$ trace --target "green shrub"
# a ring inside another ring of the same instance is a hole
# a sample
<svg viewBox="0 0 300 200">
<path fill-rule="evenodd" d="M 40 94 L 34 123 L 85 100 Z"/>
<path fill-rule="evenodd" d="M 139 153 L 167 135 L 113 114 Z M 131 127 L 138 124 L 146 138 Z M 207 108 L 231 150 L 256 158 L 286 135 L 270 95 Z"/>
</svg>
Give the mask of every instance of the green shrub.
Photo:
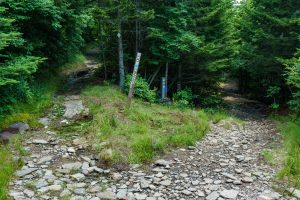
<svg viewBox="0 0 300 200">
<path fill-rule="evenodd" d="M 152 103 L 155 102 L 156 98 L 156 94 L 155 90 L 150 89 L 150 87 L 146 80 L 142 78 L 142 77 L 138 75 L 136 78 L 134 91 L 134 95 L 140 98 Z M 124 90 L 127 94 L 129 91 L 130 86 L 132 77 L 131 75 L 127 75 L 126 77 L 124 89 Z"/>
<path fill-rule="evenodd" d="M 193 94 L 191 89 L 189 88 L 185 88 L 185 89 L 178 92 L 173 95 L 173 100 L 176 107 L 182 108 L 186 107 L 190 105 L 192 105 L 193 98 Z"/>
<path fill-rule="evenodd" d="M 221 108 L 225 106 L 224 100 L 221 98 L 217 96 L 208 96 L 206 97 L 201 97 L 199 98 L 200 102 L 200 106 L 204 108 Z"/>
</svg>

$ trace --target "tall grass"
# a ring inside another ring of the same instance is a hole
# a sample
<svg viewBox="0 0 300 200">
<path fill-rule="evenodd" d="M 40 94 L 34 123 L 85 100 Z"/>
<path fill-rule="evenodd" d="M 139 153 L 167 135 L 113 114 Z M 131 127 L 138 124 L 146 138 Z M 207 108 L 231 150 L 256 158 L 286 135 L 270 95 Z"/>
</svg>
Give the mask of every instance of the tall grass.
<svg viewBox="0 0 300 200">
<path fill-rule="evenodd" d="M 12 151 L 21 156 L 26 154 L 26 152 L 23 148 L 22 146 L 20 137 L 17 137 L 12 141 L 10 145 L 6 146 L 0 146 L 0 199 L 3 200 L 8 199 L 7 191 L 7 187 L 9 182 L 13 176 L 14 172 L 23 164 L 21 159 L 17 159 L 13 156 Z"/>
<path fill-rule="evenodd" d="M 295 187 L 300 188 L 300 123 L 299 119 L 292 117 L 278 117 L 276 118 L 280 131 L 281 131 L 284 143 L 284 149 L 285 155 L 283 168 L 281 170 L 278 175 L 279 177 L 280 178 L 288 181 L 288 183 Z"/>
<path fill-rule="evenodd" d="M 86 132 L 88 137 L 94 142 L 95 146 L 104 142 L 109 142 L 109 147 L 113 148 L 114 162 L 122 161 L 128 163 L 140 163 L 150 160 L 157 155 L 169 150 L 170 148 L 187 146 L 192 145 L 203 136 L 208 128 L 208 118 L 204 112 L 188 109 L 181 110 L 174 107 L 147 103 L 137 99 L 134 100 L 130 109 L 127 108 L 127 97 L 119 89 L 113 86 L 95 86 L 86 88 L 82 95 L 90 109 L 93 116 L 93 121 L 87 128 Z M 101 151 L 102 146 L 98 145 L 98 150 Z"/>
</svg>

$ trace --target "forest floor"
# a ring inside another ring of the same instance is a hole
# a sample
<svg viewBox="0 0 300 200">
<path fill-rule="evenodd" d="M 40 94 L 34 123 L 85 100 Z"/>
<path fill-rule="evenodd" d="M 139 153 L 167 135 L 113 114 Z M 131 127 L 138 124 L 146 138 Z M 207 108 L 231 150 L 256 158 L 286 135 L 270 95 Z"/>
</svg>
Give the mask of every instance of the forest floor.
<svg viewBox="0 0 300 200">
<path fill-rule="evenodd" d="M 46 117 L 39 121 L 44 124 L 44 128 L 26 133 L 26 140 L 23 148 L 29 153 L 24 158 L 24 166 L 16 174 L 16 178 L 9 183 L 9 195 L 14 199 L 20 200 L 27 199 L 70 199 L 74 200 L 121 199 L 145 199 L 150 200 L 155 199 L 159 200 L 168 199 L 204 199 L 211 200 L 234 199 L 257 199 L 261 200 L 284 199 L 293 199 L 281 195 L 273 190 L 275 174 L 279 167 L 266 162 L 262 154 L 274 145 L 279 145 L 279 135 L 274 124 L 263 114 L 264 106 L 257 102 L 244 99 L 230 92 L 225 99 L 228 103 L 232 114 L 241 118 L 243 122 L 227 119 L 210 124 L 210 131 L 199 141 L 195 145 L 171 150 L 167 153 L 156 157 L 154 161 L 145 165 L 137 164 L 131 164 L 126 167 L 104 165 L 99 160 L 99 156 L 88 150 L 92 144 L 78 133 L 61 136 L 56 131 L 76 118 L 79 113 L 82 120 L 89 120 L 89 112 L 81 96 L 76 93 L 77 89 L 90 77 L 86 70 L 81 69 L 79 73 L 69 72 L 73 75 L 68 84 L 73 85 L 75 80 L 77 85 L 75 89 L 70 87 L 57 97 L 56 101 L 60 102 L 59 106 L 55 106 Z M 97 65 L 91 60 L 86 63 L 86 67 L 93 69 Z M 111 154 L 109 149 L 107 155 Z"/>
</svg>

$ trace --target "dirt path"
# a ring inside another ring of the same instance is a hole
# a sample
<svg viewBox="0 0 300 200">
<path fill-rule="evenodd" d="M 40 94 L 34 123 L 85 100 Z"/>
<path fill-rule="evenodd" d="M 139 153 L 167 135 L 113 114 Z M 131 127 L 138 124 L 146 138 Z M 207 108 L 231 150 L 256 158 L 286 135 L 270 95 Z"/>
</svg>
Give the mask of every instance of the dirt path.
<svg viewBox="0 0 300 200">
<path fill-rule="evenodd" d="M 114 169 L 99 167 L 99 157 L 91 154 L 87 149 L 90 145 L 76 133 L 65 138 L 60 137 L 54 132 L 46 128 L 38 131 L 29 133 L 28 137 L 32 139 L 26 143 L 26 149 L 32 153 L 25 158 L 25 166 L 16 173 L 17 178 L 11 182 L 10 196 L 16 200 L 31 199 L 54 199 L 90 200 L 109 199 L 145 199 L 150 200 L 155 199 L 159 200 L 174 199 L 204 199 L 211 200 L 234 199 L 242 199 L 247 200 L 256 199 L 260 200 L 287 199 L 272 190 L 272 182 L 275 172 L 262 158 L 261 154 L 278 136 L 273 124 L 259 114 L 260 106 L 250 102 L 250 106 L 243 102 L 239 104 L 233 102 L 232 109 L 233 113 L 242 116 L 246 122 L 242 125 L 232 122 L 221 122 L 217 124 L 211 124 L 211 130 L 205 137 L 194 146 L 186 149 L 178 149 L 151 164 L 148 170 L 144 170 L 143 166 L 131 165 L 129 170 L 116 172 Z M 65 115 L 57 121 L 60 123 L 68 123 L 71 114 L 84 109 L 79 96 L 65 96 L 64 101 L 65 107 L 70 109 L 65 111 Z"/>
</svg>

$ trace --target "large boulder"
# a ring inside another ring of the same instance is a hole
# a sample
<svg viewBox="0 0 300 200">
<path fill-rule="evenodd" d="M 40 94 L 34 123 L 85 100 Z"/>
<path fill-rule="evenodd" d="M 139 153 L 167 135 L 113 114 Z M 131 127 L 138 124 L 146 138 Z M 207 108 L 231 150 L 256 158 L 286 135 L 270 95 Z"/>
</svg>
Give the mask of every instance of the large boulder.
<svg viewBox="0 0 300 200">
<path fill-rule="evenodd" d="M 25 123 L 21 122 L 16 122 L 18 123 L 11 124 L 8 128 L 10 132 L 15 133 L 23 133 L 30 129 L 29 125 Z"/>
</svg>

